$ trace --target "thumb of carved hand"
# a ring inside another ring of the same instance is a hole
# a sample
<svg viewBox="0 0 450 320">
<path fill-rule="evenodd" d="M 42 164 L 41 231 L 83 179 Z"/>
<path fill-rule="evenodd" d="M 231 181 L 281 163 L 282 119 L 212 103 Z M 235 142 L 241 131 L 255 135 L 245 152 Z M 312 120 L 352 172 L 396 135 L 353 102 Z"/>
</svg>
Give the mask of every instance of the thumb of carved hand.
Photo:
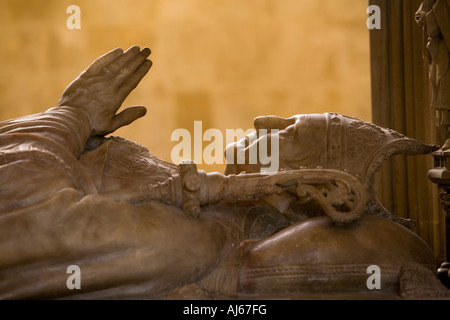
<svg viewBox="0 0 450 320">
<path fill-rule="evenodd" d="M 98 135 L 103 135 L 114 132 L 121 127 L 128 125 L 136 120 L 146 115 L 147 109 L 143 106 L 134 106 L 125 109 L 113 117 L 109 123 L 109 127 L 99 132 L 94 132 Z"/>
</svg>

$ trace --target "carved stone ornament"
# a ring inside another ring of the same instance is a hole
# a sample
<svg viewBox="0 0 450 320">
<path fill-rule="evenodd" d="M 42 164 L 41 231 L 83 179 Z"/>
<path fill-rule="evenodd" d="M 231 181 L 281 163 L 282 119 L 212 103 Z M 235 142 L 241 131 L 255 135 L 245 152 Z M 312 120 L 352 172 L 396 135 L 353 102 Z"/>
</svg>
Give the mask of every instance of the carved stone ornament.
<svg viewBox="0 0 450 320">
<path fill-rule="evenodd" d="M 446 233 L 447 259 L 450 259 L 450 208 L 448 199 L 450 191 L 450 172 L 448 166 L 450 143 L 450 29 L 450 0 L 424 0 L 416 13 L 416 21 L 423 29 L 423 55 L 425 60 L 429 66 L 429 82 L 431 89 L 431 100 L 430 104 L 436 111 L 438 135 L 438 139 L 441 149 L 433 153 L 435 165 L 433 169 L 429 171 L 428 176 L 432 182 L 437 184 L 439 188 L 443 190 L 441 194 L 441 203 L 446 215 Z M 441 280 L 450 288 L 450 275 L 440 273 Z M 447 265 L 446 261 L 443 265 Z"/>
<path fill-rule="evenodd" d="M 153 155 L 144 147 L 123 138 L 104 136 L 146 114 L 141 107 L 129 108 L 116 114 L 123 100 L 136 86 L 151 66 L 147 59 L 150 50 L 133 47 L 126 51 L 115 49 L 96 61 L 67 88 L 57 106 L 44 112 L 0 123 L 0 299 L 56 298 L 81 299 L 139 299 L 295 298 L 334 295 L 372 299 L 382 296 L 392 298 L 431 296 L 450 298 L 444 289 L 421 280 L 436 274 L 434 256 L 429 246 L 407 227 L 412 222 L 393 216 L 380 205 L 373 189 L 373 176 L 386 158 L 394 154 L 427 154 L 437 148 L 379 126 L 335 113 L 299 115 L 286 119 L 270 116 L 255 119 L 255 128 L 279 129 L 266 135 L 273 137 L 278 134 L 280 170 L 269 174 L 260 172 L 261 164 L 227 164 L 226 174 L 198 171 L 194 162 L 186 161 L 177 166 Z M 247 144 L 245 139 L 226 148 L 253 148 L 268 136 L 260 136 L 254 144 Z M 375 266 L 379 273 L 376 289 L 370 284 L 368 270 Z M 73 267 L 79 268 L 81 285 L 71 283 L 73 277 L 67 273 Z"/>
</svg>

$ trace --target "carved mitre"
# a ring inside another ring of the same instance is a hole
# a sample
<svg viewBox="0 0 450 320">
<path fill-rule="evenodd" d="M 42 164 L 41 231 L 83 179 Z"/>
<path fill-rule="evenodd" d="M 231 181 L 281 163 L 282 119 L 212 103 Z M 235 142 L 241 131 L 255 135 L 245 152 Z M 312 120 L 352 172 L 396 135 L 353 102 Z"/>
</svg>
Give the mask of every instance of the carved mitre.
<svg viewBox="0 0 450 320">
<path fill-rule="evenodd" d="M 374 191 L 374 173 L 379 170 L 384 160 L 393 155 L 401 154 L 410 155 L 428 154 L 438 149 L 438 147 L 426 144 L 420 141 L 409 138 L 391 129 L 387 129 L 359 119 L 335 113 L 326 113 L 324 114 L 308 114 L 296 116 L 295 130 L 286 129 L 286 134 L 280 133 L 280 159 L 287 157 L 289 166 L 293 165 L 305 168 L 315 168 L 319 167 L 344 171 L 358 178 L 366 188 L 368 195 L 368 213 L 389 218 L 409 227 L 414 225 L 413 221 L 398 218 L 389 213 L 379 202 Z"/>
</svg>

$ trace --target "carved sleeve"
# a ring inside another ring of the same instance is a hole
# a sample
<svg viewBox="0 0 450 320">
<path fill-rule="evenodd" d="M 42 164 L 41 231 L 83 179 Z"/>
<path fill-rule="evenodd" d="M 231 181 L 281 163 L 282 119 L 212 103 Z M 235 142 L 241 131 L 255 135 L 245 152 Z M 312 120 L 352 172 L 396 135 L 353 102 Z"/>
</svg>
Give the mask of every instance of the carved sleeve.
<svg viewBox="0 0 450 320">
<path fill-rule="evenodd" d="M 55 107 L 41 113 L 10 120 L 0 123 L 0 134 L 18 134 L 29 135 L 29 139 L 47 139 L 59 144 L 60 146 L 68 151 L 77 158 L 79 157 L 84 150 L 86 142 L 91 133 L 91 128 L 87 112 L 79 108 L 67 107 Z"/>
</svg>

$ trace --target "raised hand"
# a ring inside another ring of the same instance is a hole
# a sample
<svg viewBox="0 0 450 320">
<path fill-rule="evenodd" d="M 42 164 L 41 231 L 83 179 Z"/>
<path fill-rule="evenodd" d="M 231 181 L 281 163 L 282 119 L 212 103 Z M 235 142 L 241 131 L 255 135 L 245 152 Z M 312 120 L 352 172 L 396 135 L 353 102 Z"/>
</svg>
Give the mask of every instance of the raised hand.
<svg viewBox="0 0 450 320">
<path fill-rule="evenodd" d="M 138 84 L 151 68 L 152 62 L 146 58 L 152 53 L 147 47 L 141 50 L 138 46 L 133 46 L 125 52 L 119 48 L 113 50 L 97 59 L 70 84 L 64 92 L 57 106 L 70 106 L 84 109 L 88 111 L 92 130 L 92 135 L 105 135 L 113 132 L 119 128 L 129 124 L 146 114 L 146 108 L 143 106 L 137 106 L 126 108 L 121 113 L 116 114 L 125 99 Z"/>
</svg>

